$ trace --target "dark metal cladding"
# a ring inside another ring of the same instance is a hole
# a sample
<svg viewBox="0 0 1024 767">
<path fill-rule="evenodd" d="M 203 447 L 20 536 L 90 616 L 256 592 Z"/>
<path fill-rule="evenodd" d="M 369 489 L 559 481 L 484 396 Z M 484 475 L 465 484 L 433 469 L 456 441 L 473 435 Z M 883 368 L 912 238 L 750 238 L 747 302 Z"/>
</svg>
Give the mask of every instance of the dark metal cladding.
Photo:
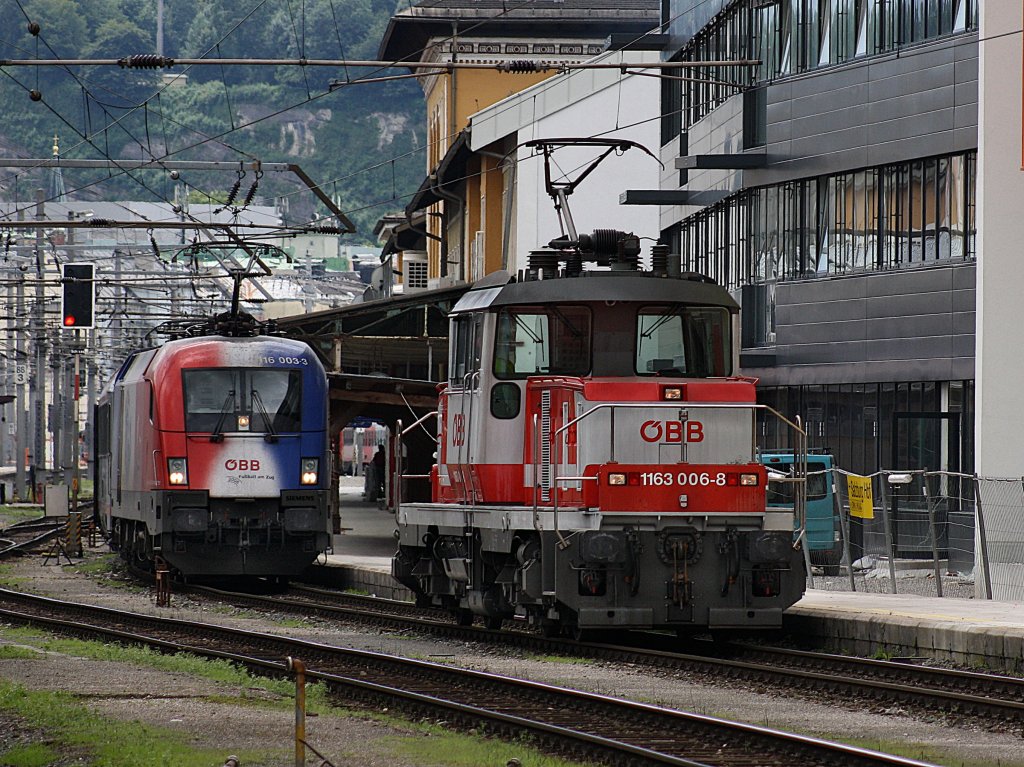
<svg viewBox="0 0 1024 767">
<path fill-rule="evenodd" d="M 663 277 L 648 273 L 588 271 L 576 277 L 558 278 L 508 283 L 485 305 L 498 306 L 529 304 L 607 301 L 663 303 L 681 303 L 689 305 L 720 306 L 738 314 L 739 306 L 724 288 L 699 275 L 675 277 Z M 473 300 L 476 291 L 498 287 L 498 280 L 478 283 L 454 309 L 452 313 L 474 308 L 480 308 L 481 304 Z"/>
</svg>

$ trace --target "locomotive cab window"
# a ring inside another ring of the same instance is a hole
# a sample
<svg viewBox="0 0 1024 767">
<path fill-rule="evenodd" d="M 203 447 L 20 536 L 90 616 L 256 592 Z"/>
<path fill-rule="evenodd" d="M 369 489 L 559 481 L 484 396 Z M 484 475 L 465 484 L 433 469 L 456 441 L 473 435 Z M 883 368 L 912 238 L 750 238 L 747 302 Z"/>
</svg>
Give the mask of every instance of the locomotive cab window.
<svg viewBox="0 0 1024 767">
<path fill-rule="evenodd" d="M 301 372 L 297 370 L 259 368 L 261 369 L 195 369 L 183 371 L 183 379 L 186 431 L 219 433 L 230 432 L 276 433 L 301 431 Z"/>
<path fill-rule="evenodd" d="M 680 306 L 644 307 L 637 314 L 635 371 L 639 374 L 705 378 L 725 376 L 731 373 L 730 316 L 727 310 L 718 308 Z"/>
<path fill-rule="evenodd" d="M 459 316 L 452 322 L 450 343 L 451 355 L 449 368 L 450 372 L 450 382 L 453 388 L 476 388 L 474 373 L 479 372 L 483 340 L 483 314 L 476 313 Z"/>
<path fill-rule="evenodd" d="M 494 373 L 498 378 L 519 379 L 541 374 L 564 375 L 587 375 L 591 367 L 591 345 L 592 327 L 590 309 L 578 306 L 547 306 L 506 309 L 498 315 L 494 355 Z"/>
</svg>

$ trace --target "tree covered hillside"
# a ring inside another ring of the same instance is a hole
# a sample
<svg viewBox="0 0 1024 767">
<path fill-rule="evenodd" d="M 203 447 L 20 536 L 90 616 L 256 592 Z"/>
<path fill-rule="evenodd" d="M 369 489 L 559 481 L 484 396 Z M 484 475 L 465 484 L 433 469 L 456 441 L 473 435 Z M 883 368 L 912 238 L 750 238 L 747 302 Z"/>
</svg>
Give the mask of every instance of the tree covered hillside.
<svg viewBox="0 0 1024 767">
<path fill-rule="evenodd" d="M 372 241 L 372 226 L 381 215 L 401 209 L 425 172 L 422 90 L 412 78 L 363 85 L 350 82 L 362 78 L 402 74 L 408 70 L 386 70 L 214 64 L 166 69 L 143 69 L 112 66 L 5 66 L 0 69 L 0 157 L 50 158 L 54 135 L 59 136 L 61 157 L 79 159 L 109 158 L 296 162 L 331 194 L 360 230 L 348 242 Z M 164 0 L 163 53 L 171 58 L 372 59 L 398 0 Z M 0 56 L 4 59 L 115 59 L 157 52 L 157 0 L 0 0 Z M 71 199 L 174 199 L 176 184 L 165 170 L 94 172 L 69 169 L 63 175 Z M 317 211 L 312 196 L 293 178 L 269 173 L 261 179 L 257 194 L 265 204 L 284 196 L 291 220 L 306 220 Z M 46 172 L 0 169 L 0 197 L 29 200 L 35 188 L 46 188 Z M 233 173 L 181 172 L 187 188 L 222 200 L 236 179 Z M 186 74 L 187 84 L 166 82 L 168 73 Z M 254 179 L 251 174 L 243 182 L 243 195 Z"/>
</svg>

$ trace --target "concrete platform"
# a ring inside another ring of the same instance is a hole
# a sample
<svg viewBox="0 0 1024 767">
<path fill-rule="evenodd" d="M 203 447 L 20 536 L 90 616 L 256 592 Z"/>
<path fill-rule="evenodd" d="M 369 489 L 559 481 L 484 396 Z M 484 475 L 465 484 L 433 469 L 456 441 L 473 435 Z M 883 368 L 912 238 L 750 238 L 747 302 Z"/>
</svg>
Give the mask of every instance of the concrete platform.
<svg viewBox="0 0 1024 767">
<path fill-rule="evenodd" d="M 865 655 L 908 658 L 933 658 L 965 666 L 975 666 L 1011 673 L 1024 673 L 1024 604 L 965 599 L 811 590 L 785 614 L 785 630 L 803 642 L 822 649 Z M 391 513 L 361 499 L 362 479 L 352 478 L 342 486 L 342 533 L 333 537 L 334 550 L 323 565 L 310 568 L 310 579 L 387 598 L 412 600 L 412 593 L 390 578 L 390 559 L 395 550 L 394 519 Z"/>
</svg>

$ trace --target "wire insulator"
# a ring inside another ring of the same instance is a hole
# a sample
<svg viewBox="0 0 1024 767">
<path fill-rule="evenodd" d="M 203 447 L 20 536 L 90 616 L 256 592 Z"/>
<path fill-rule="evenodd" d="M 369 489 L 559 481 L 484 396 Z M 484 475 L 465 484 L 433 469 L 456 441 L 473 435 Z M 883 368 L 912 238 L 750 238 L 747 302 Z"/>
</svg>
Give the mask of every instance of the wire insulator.
<svg viewBox="0 0 1024 767">
<path fill-rule="evenodd" d="M 155 257 L 159 260 L 161 257 L 160 251 L 157 243 L 153 234 L 151 233 L 149 238 Z"/>
<path fill-rule="evenodd" d="M 118 62 L 119 67 L 127 69 L 150 69 L 167 68 L 173 66 L 175 62 L 173 58 L 163 56 L 155 54 L 139 54 L 120 58 Z"/>
<path fill-rule="evenodd" d="M 542 72 L 548 72 L 552 67 L 547 61 L 523 60 L 509 60 L 499 63 L 497 66 L 498 71 L 506 73 L 519 74 Z"/>
<path fill-rule="evenodd" d="M 325 225 L 321 226 L 316 226 L 306 227 L 305 232 L 312 234 L 324 234 L 339 235 L 344 233 L 340 227 Z"/>
<path fill-rule="evenodd" d="M 114 222 L 110 219 L 98 218 L 90 218 L 86 220 L 86 226 L 98 228 L 111 228 L 114 226 Z"/>
<path fill-rule="evenodd" d="M 28 23 L 27 28 L 29 32 L 32 36 L 37 36 L 40 34 L 41 28 L 38 22 L 32 21 Z"/>
<path fill-rule="evenodd" d="M 248 207 L 252 202 L 258 188 L 259 184 L 258 180 L 255 180 L 250 187 L 246 195 L 244 200 L 243 207 Z"/>
<path fill-rule="evenodd" d="M 241 180 L 239 178 L 233 185 L 228 194 L 227 199 L 225 203 L 224 208 L 232 206 L 235 200 L 240 189 Z"/>
</svg>

